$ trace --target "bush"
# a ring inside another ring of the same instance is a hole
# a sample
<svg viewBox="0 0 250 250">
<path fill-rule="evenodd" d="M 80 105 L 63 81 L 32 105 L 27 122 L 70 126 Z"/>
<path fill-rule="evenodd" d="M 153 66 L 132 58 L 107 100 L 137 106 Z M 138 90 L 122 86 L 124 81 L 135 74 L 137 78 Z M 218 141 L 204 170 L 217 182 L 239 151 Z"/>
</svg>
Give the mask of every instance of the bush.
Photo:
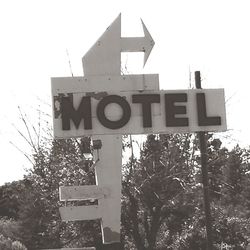
<svg viewBox="0 0 250 250">
<path fill-rule="evenodd" d="M 15 250 L 27 250 L 27 249 L 23 244 L 18 241 L 14 241 L 12 244 L 12 248 L 10 249 Z"/>
<path fill-rule="evenodd" d="M 14 242 L 9 238 L 6 237 L 1 234 L 0 237 L 0 250 L 27 250 L 27 249 L 23 244 L 18 241 L 14 241 Z"/>
</svg>

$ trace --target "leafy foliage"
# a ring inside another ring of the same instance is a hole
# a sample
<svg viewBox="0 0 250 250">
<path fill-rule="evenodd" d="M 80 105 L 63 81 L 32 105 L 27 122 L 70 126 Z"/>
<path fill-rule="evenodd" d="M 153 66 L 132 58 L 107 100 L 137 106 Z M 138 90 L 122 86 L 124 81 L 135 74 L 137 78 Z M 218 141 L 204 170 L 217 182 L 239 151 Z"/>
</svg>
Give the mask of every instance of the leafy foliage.
<svg viewBox="0 0 250 250">
<path fill-rule="evenodd" d="M 174 134 L 172 135 L 148 135 L 140 151 L 140 156 L 136 159 L 133 153 L 128 162 L 123 166 L 122 213 L 122 243 L 119 247 L 114 245 L 113 249 L 165 250 L 170 249 L 186 250 L 191 249 L 205 249 L 206 243 L 206 238 L 202 183 L 200 169 L 200 161 L 197 138 L 190 134 Z M 80 139 L 54 140 L 50 143 L 40 142 L 32 157 L 33 167 L 27 174 L 23 180 L 3 185 L 0 189 L 0 217 L 2 217 L 0 229 L 0 249 L 27 249 L 33 249 L 94 246 L 98 249 L 105 249 L 101 242 L 100 224 L 96 221 L 62 222 L 59 213 L 59 207 L 72 204 L 59 202 L 58 187 L 64 185 L 90 185 L 95 184 L 93 163 L 84 157 L 86 152 L 91 152 L 89 137 Z M 223 148 L 220 140 L 208 135 L 207 151 L 208 157 L 209 185 L 213 223 L 213 234 L 214 244 L 217 249 L 245 249 L 250 237 L 250 182 L 249 178 L 250 170 L 250 151 L 237 146 L 231 150 Z M 85 204 L 94 204 L 90 201 L 72 203 L 76 205 Z M 124 148 L 130 147 L 134 151 L 129 141 L 125 141 Z"/>
<path fill-rule="evenodd" d="M 132 159 L 125 167 L 127 170 L 123 183 L 123 207 L 122 220 L 126 234 L 132 237 L 137 249 L 157 249 L 173 243 L 176 234 L 180 233 L 184 224 L 190 219 L 190 215 L 195 209 L 191 201 L 194 199 L 194 185 L 193 171 L 189 164 L 192 163 L 192 158 L 193 150 L 190 146 L 191 140 L 191 135 L 162 135 L 158 136 L 154 135 L 149 135 L 144 145 L 141 153 L 141 157 L 139 161 Z M 161 239 L 164 234 L 164 240 Z"/>
<path fill-rule="evenodd" d="M 10 219 L 2 218 L 0 221 L 0 250 L 27 250 L 27 249 L 21 242 L 17 240 L 19 237 L 20 227 L 16 221 Z"/>
<path fill-rule="evenodd" d="M 126 234 L 138 249 L 206 249 L 206 236 L 203 203 L 203 195 L 199 165 L 200 159 L 197 153 L 197 139 L 190 135 L 149 135 L 142 149 L 140 160 L 132 159 L 125 167 L 123 202 L 122 220 Z M 209 135 L 207 146 L 210 195 L 212 210 L 214 244 L 220 250 L 222 246 L 231 249 L 245 249 L 247 242 L 250 238 L 249 229 L 249 218 L 242 205 L 246 199 L 250 186 L 247 174 L 249 170 L 249 151 L 240 149 L 238 146 L 231 151 L 221 147 L 221 141 Z M 249 202 L 245 202 L 249 207 Z"/>
</svg>

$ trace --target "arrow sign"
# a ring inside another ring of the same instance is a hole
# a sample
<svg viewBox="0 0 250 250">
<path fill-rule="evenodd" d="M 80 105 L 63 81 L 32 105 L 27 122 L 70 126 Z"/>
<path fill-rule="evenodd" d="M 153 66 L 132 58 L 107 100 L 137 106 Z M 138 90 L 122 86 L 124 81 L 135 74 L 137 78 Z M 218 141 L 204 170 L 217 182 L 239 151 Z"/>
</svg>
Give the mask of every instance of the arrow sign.
<svg viewBox="0 0 250 250">
<path fill-rule="evenodd" d="M 94 151 L 96 182 L 96 186 L 74 187 L 60 187 L 60 200 L 73 200 L 98 199 L 98 205 L 91 206 L 65 207 L 60 208 L 60 213 L 63 220 L 85 220 L 100 219 L 103 239 L 103 243 L 107 244 L 120 241 L 121 191 L 122 143 L 121 134 L 125 134 L 125 127 L 130 128 L 129 134 L 134 133 L 138 127 L 144 129 L 136 132 L 141 133 L 191 132 L 184 129 L 197 123 L 207 131 L 208 122 L 215 122 L 222 130 L 226 129 L 224 98 L 223 91 L 210 91 L 210 95 L 202 90 L 186 90 L 167 93 L 159 91 L 158 75 L 121 75 L 121 52 L 144 52 L 144 66 L 155 43 L 143 22 L 144 37 L 121 37 L 121 15 L 119 15 L 110 26 L 85 55 L 82 59 L 84 77 L 64 78 L 56 78 L 52 79 L 54 130 L 55 136 L 59 138 L 67 138 L 73 136 L 79 137 L 87 134 L 92 135 L 92 140 L 101 140 L 102 148 Z M 155 125 L 163 126 L 156 130 L 151 130 L 152 125 L 151 114 L 156 116 Z M 87 120 L 86 129 L 82 130 L 80 125 L 81 119 Z M 211 95 L 210 103 L 211 108 L 206 109 L 206 101 Z M 138 115 L 138 104 L 143 115 L 143 120 Z M 75 126 L 75 130 L 70 130 L 72 121 Z M 122 113 L 117 113 L 117 104 L 121 109 Z M 134 123 L 127 123 L 134 117 Z M 195 120 L 195 111 L 198 115 Z M 216 113 L 220 108 L 222 112 Z M 93 128 L 91 123 L 93 117 Z M 124 130 L 117 131 L 124 127 Z M 174 129 L 178 126 L 178 131 Z M 66 125 L 62 126 L 64 121 Z"/>
<path fill-rule="evenodd" d="M 60 96 L 64 96 L 70 93 L 86 93 L 93 94 L 95 99 L 101 97 L 96 92 L 106 93 L 108 91 L 140 91 L 159 90 L 159 82 L 158 75 L 121 75 L 121 52 L 144 52 L 144 66 L 154 45 L 154 42 L 144 23 L 142 22 L 144 37 L 121 37 L 121 13 L 97 41 L 84 56 L 82 59 L 84 77 L 64 78 L 56 78 L 52 79 L 52 89 L 54 104 L 54 131 L 56 136 L 57 130 L 61 130 L 61 126 L 57 127 L 58 122 L 62 117 Z M 92 132 L 92 140 L 101 140 L 102 146 L 98 152 L 94 150 L 96 181 L 96 185 L 92 186 L 68 187 L 60 187 L 60 200 L 75 200 L 98 199 L 98 205 L 86 206 L 61 207 L 59 210 L 62 220 L 69 221 L 100 219 L 103 239 L 103 243 L 107 244 L 120 241 L 121 192 L 122 143 L 122 139 L 121 135 L 109 135 L 101 134 L 97 136 L 96 130 Z M 84 133 L 79 136 L 86 135 Z"/>
<path fill-rule="evenodd" d="M 122 37 L 121 40 L 121 51 L 124 52 L 144 52 L 144 67 L 155 43 L 151 36 L 142 20 L 141 20 L 143 28 L 144 33 L 144 37 L 126 37 L 128 38 Z"/>
<path fill-rule="evenodd" d="M 121 71 L 121 52 L 144 52 L 144 66 L 155 43 L 142 20 L 142 24 L 144 33 L 144 37 L 121 37 L 121 13 L 114 21 L 97 41 L 85 55 L 82 60 L 84 72 L 84 75 L 120 75 Z"/>
</svg>

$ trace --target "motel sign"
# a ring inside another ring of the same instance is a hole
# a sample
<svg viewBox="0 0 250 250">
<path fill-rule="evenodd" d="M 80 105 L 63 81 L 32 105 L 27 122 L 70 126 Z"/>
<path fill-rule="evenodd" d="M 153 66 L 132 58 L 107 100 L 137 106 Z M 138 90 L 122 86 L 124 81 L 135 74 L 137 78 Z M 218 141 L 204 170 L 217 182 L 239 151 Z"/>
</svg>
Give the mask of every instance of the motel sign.
<svg viewBox="0 0 250 250">
<path fill-rule="evenodd" d="M 193 90 L 155 91 L 126 91 L 118 92 L 80 93 L 65 96 L 61 96 L 59 105 L 61 116 L 54 122 L 57 127 L 56 134 L 57 137 L 75 137 L 83 135 L 106 134 L 132 134 L 155 133 L 193 132 L 210 130 L 213 131 L 224 130 L 225 126 L 225 119 L 222 115 L 224 111 L 223 102 L 224 104 L 224 93 L 223 89 L 218 89 L 200 90 L 197 89 Z M 100 98 L 94 98 L 97 94 Z"/>
<path fill-rule="evenodd" d="M 144 23 L 142 22 L 144 37 L 121 37 L 121 15 L 119 15 L 82 59 L 84 76 L 76 77 L 58 77 L 52 78 L 53 118 L 54 134 L 55 138 L 65 138 L 91 136 L 93 141 L 98 140 L 102 142 L 102 147 L 94 152 L 94 159 L 96 179 L 96 185 L 60 187 L 60 201 L 98 199 L 98 205 L 61 207 L 59 212 L 63 221 L 89 220 L 100 219 L 103 241 L 106 244 L 120 241 L 121 189 L 122 143 L 122 134 L 176 133 L 182 133 L 204 131 L 226 131 L 226 123 L 224 89 L 159 90 L 159 76 L 155 74 L 133 75 L 121 75 L 121 52 L 144 52 L 144 64 L 145 64 L 154 45 L 154 42 Z"/>
</svg>

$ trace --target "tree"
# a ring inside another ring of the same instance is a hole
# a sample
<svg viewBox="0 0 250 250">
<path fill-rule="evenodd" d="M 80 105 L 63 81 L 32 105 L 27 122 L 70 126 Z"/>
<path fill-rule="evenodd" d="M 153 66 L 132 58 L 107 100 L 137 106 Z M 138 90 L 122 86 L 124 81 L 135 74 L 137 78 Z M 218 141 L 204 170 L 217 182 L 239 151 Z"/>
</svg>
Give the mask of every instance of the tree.
<svg viewBox="0 0 250 250">
<path fill-rule="evenodd" d="M 224 170 L 228 157 L 228 151 L 225 147 L 221 148 L 222 142 L 218 139 L 213 138 L 212 134 L 207 135 L 208 139 L 207 144 L 208 166 L 209 189 L 211 191 L 209 192 L 211 200 L 215 199 L 217 200 L 221 199 L 222 195 L 221 190 L 222 192 L 222 187 L 224 184 L 223 180 L 224 178 Z"/>
<path fill-rule="evenodd" d="M 140 160 L 131 159 L 129 163 L 125 166 L 123 184 L 123 200 L 122 221 L 125 232 L 133 241 L 137 249 L 141 250 L 147 249 L 151 250 L 173 245 L 175 236 L 182 231 L 182 227 L 186 221 L 190 220 L 190 216 L 198 206 L 193 203 L 194 199 L 194 190 L 193 192 L 194 177 L 193 168 L 191 167 L 193 150 L 191 146 L 191 135 L 184 135 L 176 134 L 174 135 L 149 135 L 142 149 Z M 158 238 L 164 233 L 164 239 Z"/>
<path fill-rule="evenodd" d="M 178 249 L 183 250 L 205 248 L 205 224 L 203 208 L 203 195 L 200 174 L 200 159 L 196 135 L 186 134 L 175 134 L 171 135 L 148 135 L 137 160 L 133 154 L 123 168 L 122 213 L 122 243 L 125 249 L 156 250 Z M 85 152 L 91 153 L 90 138 L 62 140 L 43 139 L 39 136 L 36 146 L 28 129 L 28 140 L 33 148 L 33 154 L 30 160 L 33 164 L 33 168 L 28 172 L 24 180 L 19 183 L 13 183 L 0 187 L 0 213 L 16 220 L 21 232 L 13 238 L 25 243 L 28 249 L 72 247 L 95 246 L 99 249 L 105 249 L 101 242 L 100 227 L 96 221 L 70 222 L 62 222 L 58 211 L 60 206 L 68 205 L 97 204 L 97 200 L 93 202 L 87 201 L 61 203 L 58 198 L 58 187 L 64 185 L 78 185 L 95 184 L 95 180 L 93 163 L 84 157 Z M 207 150 L 210 192 L 214 235 L 214 239 L 218 249 L 223 245 L 237 249 L 242 249 L 250 237 L 248 231 L 243 229 L 249 224 L 250 205 L 249 198 L 250 182 L 248 176 L 250 172 L 249 151 L 238 147 L 231 151 L 221 147 L 221 141 L 208 134 Z M 125 143 L 124 148 L 128 147 L 130 143 Z M 7 210 L 8 206 L 12 206 L 12 210 Z M 118 248 L 114 245 L 114 249 Z"/>
<path fill-rule="evenodd" d="M 27 250 L 27 248 L 18 240 L 20 240 L 19 236 L 20 230 L 20 228 L 19 223 L 11 219 L 1 218 L 0 221 L 0 250 Z"/>
<path fill-rule="evenodd" d="M 19 181 L 15 181 L 11 183 L 7 183 L 4 185 L 0 187 L 0 217 L 5 217 L 11 219 L 18 219 L 19 208 L 21 200 L 22 200 L 23 194 L 25 191 L 27 183 L 24 182 L 26 181 L 21 180 Z"/>
<path fill-rule="evenodd" d="M 141 153 L 139 160 L 132 158 L 125 167 L 123 185 L 123 200 L 122 221 L 127 239 L 134 244 L 134 249 L 206 249 L 206 243 L 205 222 L 203 204 L 203 194 L 200 176 L 200 169 L 199 164 L 200 158 L 197 148 L 197 139 L 191 135 L 175 135 L 152 135 L 148 136 Z M 230 151 L 221 147 L 222 142 L 208 134 L 207 152 L 208 158 L 209 183 L 213 225 L 214 245 L 220 250 L 222 245 L 243 250 L 250 237 L 248 228 L 249 222 L 243 207 L 238 205 L 246 200 L 250 184 L 246 174 L 249 173 L 249 155 L 248 151 L 240 149 Z M 227 192 L 230 186 L 234 187 L 234 193 Z M 232 200 L 238 196 L 236 203 Z M 232 174 L 225 174 L 230 170 Z"/>
<path fill-rule="evenodd" d="M 244 186 L 243 185 L 245 177 L 245 173 L 249 170 L 246 164 L 243 164 L 243 156 L 246 152 L 237 145 L 229 154 L 228 159 L 223 172 L 224 180 L 223 193 L 224 191 L 223 203 L 226 205 L 230 205 L 235 206 L 239 204 L 243 201 L 241 198 L 242 191 L 244 190 Z"/>
<path fill-rule="evenodd" d="M 88 222 L 70 223 L 62 222 L 59 213 L 59 207 L 65 205 L 59 201 L 59 186 L 66 185 L 85 185 L 94 183 L 94 174 L 91 168 L 91 163 L 85 160 L 80 148 L 83 144 L 83 140 L 77 140 L 72 139 L 68 140 L 53 140 L 51 148 L 46 149 L 40 148 L 40 150 L 34 154 L 34 167 L 25 177 L 31 184 L 30 188 L 27 192 L 20 207 L 20 212 L 19 216 L 21 225 L 23 227 L 22 234 L 23 240 L 29 249 L 50 248 L 55 248 L 75 244 L 77 245 L 81 243 L 86 244 L 94 239 L 88 232 L 88 230 L 95 230 L 96 226 Z"/>
</svg>

